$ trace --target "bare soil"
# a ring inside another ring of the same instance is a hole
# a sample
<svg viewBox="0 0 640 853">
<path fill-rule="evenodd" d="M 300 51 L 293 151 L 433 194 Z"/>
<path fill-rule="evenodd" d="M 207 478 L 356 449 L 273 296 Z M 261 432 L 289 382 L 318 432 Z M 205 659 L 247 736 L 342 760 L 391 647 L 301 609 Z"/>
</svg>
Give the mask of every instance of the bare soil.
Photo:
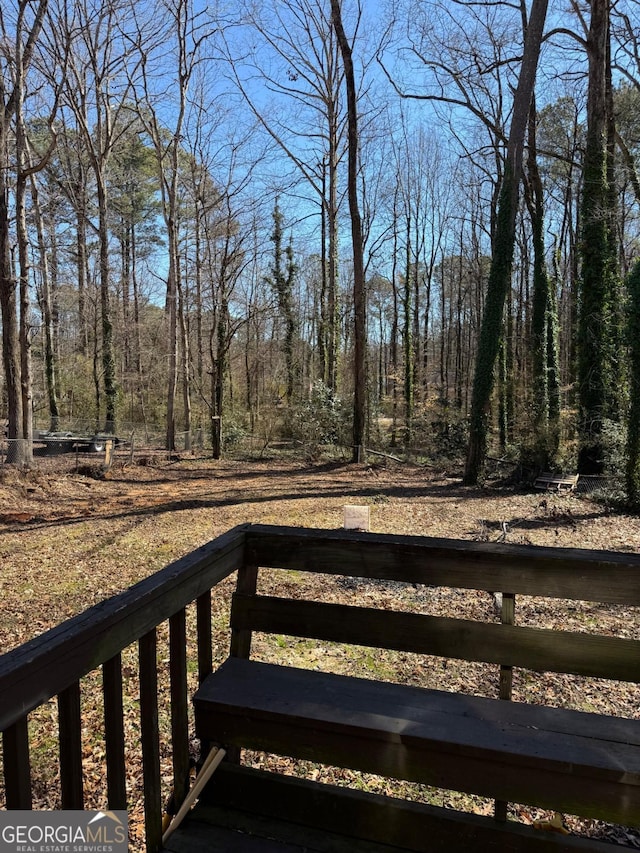
<svg viewBox="0 0 640 853">
<path fill-rule="evenodd" d="M 150 455 L 133 462 L 120 457 L 105 475 L 96 459 L 50 458 L 28 473 L 0 467 L 0 595 L 0 647 L 4 652 L 89 606 L 120 591 L 237 524 L 248 522 L 324 528 L 342 528 L 345 504 L 369 505 L 372 531 L 575 548 L 640 552 L 640 518 L 617 512 L 583 494 L 544 492 L 496 483 L 478 490 L 461 486 L 459 476 L 418 465 L 392 463 L 358 466 L 339 461 L 313 465 L 285 457 L 256 460 L 173 459 Z M 604 686 L 557 675 L 534 684 L 525 676 L 515 680 L 515 697 L 532 701 L 532 690 L 544 691 L 544 702 L 640 718 L 640 690 L 620 684 Z M 518 606 L 517 621 L 541 625 L 573 624 L 577 630 L 591 630 L 596 619 L 601 632 L 640 639 L 640 615 L 636 609 L 602 608 L 595 613 L 578 601 L 545 608 L 536 602 L 523 600 Z M 442 687 L 442 663 L 426 664 L 409 655 L 377 659 L 326 649 L 321 654 L 339 669 Z M 392 607 L 398 596 L 412 595 L 388 585 L 362 586 L 323 579 L 323 598 L 347 601 L 363 597 L 370 606 Z M 494 607 L 488 596 L 481 599 L 435 590 L 429 602 L 430 612 L 463 617 Z M 465 670 L 450 666 L 446 674 L 447 689 L 462 689 L 495 696 L 496 680 L 469 664 Z M 640 848 L 639 833 L 568 819 L 571 831 L 596 835 Z M 267 659 L 285 653 L 290 661 L 310 660 L 319 652 L 308 644 L 280 642 L 277 648 L 258 643 L 256 650 Z M 87 737 L 87 783 L 99 801 L 105 783 L 98 750 Z M 327 769 L 328 778 L 339 784 L 352 784 L 352 774 Z M 527 823 L 541 818 L 536 811 L 519 808 L 516 816 Z M 137 805 L 130 815 L 135 850 Z M 132 767 L 130 786 L 135 786 L 140 769 Z M 474 810 L 485 813 L 491 806 L 478 801 Z M 441 805 L 456 806 L 456 799 L 443 796 Z M 51 795 L 43 789 L 40 802 L 51 804 Z M 296 594 L 296 584 L 288 581 L 287 594 Z M 267 759 L 255 755 L 255 764 L 264 765 Z M 318 769 L 306 770 L 316 779 Z M 424 600 L 414 603 L 424 610 Z"/>
</svg>

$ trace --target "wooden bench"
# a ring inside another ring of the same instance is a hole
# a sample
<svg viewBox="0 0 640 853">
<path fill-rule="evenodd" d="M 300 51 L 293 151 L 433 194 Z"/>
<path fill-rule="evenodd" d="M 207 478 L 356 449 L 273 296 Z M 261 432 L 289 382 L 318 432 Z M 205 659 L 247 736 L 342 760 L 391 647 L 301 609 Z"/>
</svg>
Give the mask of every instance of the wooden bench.
<svg viewBox="0 0 640 853">
<path fill-rule="evenodd" d="M 502 546 L 441 540 L 318 531 L 264 531 L 251 527 L 247 534 L 247 564 L 240 570 L 231 613 L 231 654 L 221 667 L 204 681 L 194 698 L 196 733 L 202 740 L 226 746 L 237 761 L 240 749 L 248 748 L 496 799 L 496 820 L 319 784 L 225 763 L 204 800 L 220 813 L 245 810 L 275 820 L 307 824 L 307 832 L 321 832 L 314 849 L 323 849 L 322 832 L 334 839 L 325 849 L 341 849 L 335 838 L 351 838 L 344 849 L 358 850 L 357 844 L 387 845 L 384 849 L 425 850 L 425 831 L 434 850 L 608 850 L 609 844 L 533 830 L 505 819 L 507 801 L 640 828 L 640 720 L 510 701 L 512 666 L 636 682 L 640 681 L 640 644 L 639 640 L 514 625 L 514 606 L 516 593 L 630 605 L 640 604 L 640 575 L 636 559 L 610 553 Z M 252 660 L 251 638 L 255 631 L 496 664 L 497 698 L 487 698 Z M 355 591 L 350 605 L 258 594 L 257 576 L 272 567 L 423 584 L 425 597 L 437 585 L 503 592 L 501 621 L 492 623 L 362 607 Z"/>
<path fill-rule="evenodd" d="M 579 474 L 563 476 L 555 474 L 551 472 L 542 472 L 537 477 L 534 483 L 534 488 L 547 491 L 570 492 L 574 491 L 577 486 L 579 478 Z"/>
</svg>

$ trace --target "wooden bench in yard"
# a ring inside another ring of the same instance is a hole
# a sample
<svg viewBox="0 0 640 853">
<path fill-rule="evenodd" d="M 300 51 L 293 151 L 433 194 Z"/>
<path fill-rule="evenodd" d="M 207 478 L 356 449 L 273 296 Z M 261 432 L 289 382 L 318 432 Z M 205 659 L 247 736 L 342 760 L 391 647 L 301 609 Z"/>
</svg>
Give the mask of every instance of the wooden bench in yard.
<svg viewBox="0 0 640 853">
<path fill-rule="evenodd" d="M 534 483 L 534 487 L 539 490 L 563 492 L 571 492 L 575 490 L 577 486 L 579 478 L 579 474 L 571 475 L 560 475 L 549 472 L 543 472 L 539 474 Z"/>
<path fill-rule="evenodd" d="M 506 818 L 508 802 L 640 828 L 640 720 L 545 706 L 543 694 L 532 704 L 510 701 L 513 667 L 633 682 L 640 681 L 638 621 L 629 629 L 633 639 L 515 625 L 516 595 L 595 601 L 628 607 L 640 605 L 640 570 L 637 558 L 622 554 L 475 543 L 423 538 L 250 526 L 246 532 L 245 565 L 240 571 L 231 609 L 231 646 L 229 658 L 202 683 L 194 698 L 196 733 L 203 741 L 227 748 L 228 758 L 217 770 L 191 820 L 192 832 L 212 821 L 221 833 L 216 850 L 241 850 L 236 841 L 225 847 L 226 829 L 243 830 L 248 845 L 252 837 L 277 837 L 295 849 L 367 851 L 620 850 L 606 842 L 541 831 Z M 252 659 L 253 632 L 315 639 L 496 665 L 496 698 L 489 698 L 294 667 Z M 485 622 L 363 607 L 356 590 L 349 605 L 260 594 L 258 579 L 276 568 L 420 585 L 426 599 L 439 586 L 503 593 L 501 621 Z M 495 799 L 495 817 L 485 817 L 255 769 L 240 763 L 241 750 L 247 748 Z M 182 850 L 179 830 L 167 849 Z"/>
</svg>

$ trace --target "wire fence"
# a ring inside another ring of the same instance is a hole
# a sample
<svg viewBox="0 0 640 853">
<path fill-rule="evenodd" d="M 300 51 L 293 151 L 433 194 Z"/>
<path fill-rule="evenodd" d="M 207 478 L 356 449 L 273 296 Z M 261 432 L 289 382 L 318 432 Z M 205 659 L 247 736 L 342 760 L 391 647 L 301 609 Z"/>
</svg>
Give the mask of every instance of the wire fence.
<svg viewBox="0 0 640 853">
<path fill-rule="evenodd" d="M 110 451 L 121 458 L 128 454 L 132 458 L 134 453 L 170 453 L 166 448 L 167 444 L 166 427 L 158 426 L 123 423 L 115 437 L 92 429 L 88 421 L 76 420 L 65 424 L 54 431 L 35 426 L 32 439 L 10 439 L 0 434 L 0 465 L 34 465 L 41 460 L 64 456 L 89 456 L 97 457 L 105 453 L 108 441 L 112 442 Z M 199 427 L 190 431 L 177 431 L 174 436 L 174 452 L 205 451 L 211 448 L 210 434 L 205 430 Z"/>
<path fill-rule="evenodd" d="M 18 467 L 48 467 L 62 465 L 99 464 L 106 468 L 110 467 L 116 459 L 122 462 L 134 462 L 134 455 L 139 458 L 144 454 L 156 454 L 169 458 L 174 452 L 205 451 L 201 430 L 193 434 L 183 433 L 176 434 L 175 450 L 170 453 L 166 448 L 166 436 L 158 434 L 142 437 L 132 433 L 126 438 L 95 435 L 84 435 L 65 430 L 54 433 L 35 433 L 33 439 L 0 437 L 0 466 L 12 465 Z"/>
</svg>

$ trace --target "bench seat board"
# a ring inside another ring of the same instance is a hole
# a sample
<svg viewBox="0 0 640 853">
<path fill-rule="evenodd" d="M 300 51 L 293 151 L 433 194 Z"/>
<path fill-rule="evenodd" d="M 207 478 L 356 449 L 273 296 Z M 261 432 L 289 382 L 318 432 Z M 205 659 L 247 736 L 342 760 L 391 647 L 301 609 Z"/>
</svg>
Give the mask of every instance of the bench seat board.
<svg viewBox="0 0 640 853">
<path fill-rule="evenodd" d="M 267 751 L 417 782 L 614 821 L 627 825 L 640 826 L 640 721 L 606 717 L 562 709 L 527 705 L 268 664 L 230 657 L 217 672 L 207 678 L 194 697 L 197 736 L 211 741 Z"/>
</svg>

